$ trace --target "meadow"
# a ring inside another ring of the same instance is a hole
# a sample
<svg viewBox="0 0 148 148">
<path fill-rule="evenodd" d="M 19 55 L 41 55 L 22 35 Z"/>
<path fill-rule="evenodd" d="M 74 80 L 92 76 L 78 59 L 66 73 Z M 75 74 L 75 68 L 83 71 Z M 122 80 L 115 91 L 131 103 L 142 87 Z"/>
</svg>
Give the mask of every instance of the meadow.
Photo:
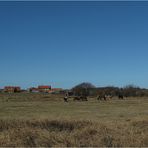
<svg viewBox="0 0 148 148">
<path fill-rule="evenodd" d="M 68 102 L 64 102 L 62 95 L 45 94 L 31 93 L 16 93 L 12 94 L 6 93 L 0 93 L 0 146 L 59 146 L 68 147 L 72 146 L 81 147 L 85 146 L 86 147 L 102 146 L 109 147 L 127 147 L 131 146 L 136 147 L 148 147 L 148 97 L 130 97 L 123 100 L 119 100 L 115 97 L 108 101 L 99 101 L 93 97 L 89 97 L 87 101 L 74 101 L 71 97 Z"/>
</svg>

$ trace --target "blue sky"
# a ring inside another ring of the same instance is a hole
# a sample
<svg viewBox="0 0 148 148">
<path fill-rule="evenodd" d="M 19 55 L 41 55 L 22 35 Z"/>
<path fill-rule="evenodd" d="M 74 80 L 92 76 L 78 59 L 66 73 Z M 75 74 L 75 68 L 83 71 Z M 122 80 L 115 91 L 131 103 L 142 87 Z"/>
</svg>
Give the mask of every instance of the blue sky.
<svg viewBox="0 0 148 148">
<path fill-rule="evenodd" d="M 54 2 L 12 2 L 0 2 L 0 69 L 0 87 L 7 85 L 19 85 L 25 88 L 31 86 L 35 86 L 43 84 L 50 85 L 54 87 L 70 88 L 79 83 L 84 82 L 90 82 L 97 86 L 105 86 L 112 85 L 121 87 L 130 84 L 148 88 L 148 58 L 148 2 L 106 2 L 79 2 L 81 1 L 73 2 L 60 1 Z"/>
</svg>

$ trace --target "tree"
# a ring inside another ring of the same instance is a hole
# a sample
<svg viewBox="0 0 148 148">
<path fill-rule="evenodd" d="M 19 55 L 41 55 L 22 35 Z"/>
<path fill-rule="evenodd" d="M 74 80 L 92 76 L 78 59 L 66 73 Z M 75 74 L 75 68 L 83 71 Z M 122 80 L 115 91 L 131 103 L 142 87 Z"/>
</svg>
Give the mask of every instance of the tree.
<svg viewBox="0 0 148 148">
<path fill-rule="evenodd" d="M 96 88 L 94 85 L 88 82 L 85 82 L 81 83 L 72 88 L 72 92 L 73 91 L 75 95 L 82 96 L 80 95 L 84 96 L 88 96 L 90 94 L 90 90 L 93 88 Z"/>
</svg>

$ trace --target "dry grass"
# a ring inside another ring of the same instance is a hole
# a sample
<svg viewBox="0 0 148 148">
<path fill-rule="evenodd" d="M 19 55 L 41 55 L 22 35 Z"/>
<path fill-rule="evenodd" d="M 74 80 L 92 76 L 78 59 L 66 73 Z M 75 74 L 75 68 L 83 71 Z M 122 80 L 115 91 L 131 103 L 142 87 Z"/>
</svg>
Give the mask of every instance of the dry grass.
<svg viewBox="0 0 148 148">
<path fill-rule="evenodd" d="M 72 120 L 74 121 L 63 120 L 57 121 L 59 120 L 51 120 L 45 119 L 47 120 L 25 120 L 27 121 L 19 120 L 0 120 L 0 146 L 6 147 L 7 146 L 24 146 L 26 147 L 31 146 L 35 147 L 36 146 L 40 146 L 49 147 L 53 146 L 74 147 L 74 146 L 79 147 L 93 147 L 97 146 L 116 147 L 125 147 L 130 146 L 135 147 L 144 147 L 148 146 L 148 121 L 142 120 L 144 121 L 135 121 L 124 123 L 118 123 L 114 124 L 113 122 L 109 123 L 103 123 L 87 121 L 78 121 Z"/>
<path fill-rule="evenodd" d="M 51 147 L 49 146 L 58 147 L 93 147 L 97 146 L 102 147 L 148 147 L 148 98 L 129 98 L 126 100 L 117 100 L 115 97 L 113 100 L 106 102 L 99 102 L 93 98 L 89 98 L 89 102 L 74 102 L 71 100 L 67 103 L 63 102 L 62 96 L 53 95 L 45 94 L 0 94 L 0 147 L 15 146 L 22 147 Z"/>
</svg>

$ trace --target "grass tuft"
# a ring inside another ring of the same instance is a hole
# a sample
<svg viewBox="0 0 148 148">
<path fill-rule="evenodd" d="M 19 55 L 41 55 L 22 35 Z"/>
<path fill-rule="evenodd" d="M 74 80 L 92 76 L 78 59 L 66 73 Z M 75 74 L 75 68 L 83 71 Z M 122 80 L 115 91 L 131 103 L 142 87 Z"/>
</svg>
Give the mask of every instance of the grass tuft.
<svg viewBox="0 0 148 148">
<path fill-rule="evenodd" d="M 141 131 L 141 127 L 145 126 L 146 121 L 134 121 L 126 124 L 118 123 L 114 124 L 93 122 L 80 120 L 81 121 L 69 120 L 51 120 L 45 119 L 43 120 L 0 120 L 0 125 L 1 129 L 0 136 L 0 146 L 3 147 L 11 146 L 11 147 L 15 146 L 20 147 L 28 147 L 45 146 L 49 147 L 53 146 L 73 147 L 75 146 L 80 147 L 94 147 L 99 146 L 104 147 L 102 146 L 109 147 L 125 147 L 129 146 L 148 147 L 148 135 L 146 130 Z"/>
</svg>

